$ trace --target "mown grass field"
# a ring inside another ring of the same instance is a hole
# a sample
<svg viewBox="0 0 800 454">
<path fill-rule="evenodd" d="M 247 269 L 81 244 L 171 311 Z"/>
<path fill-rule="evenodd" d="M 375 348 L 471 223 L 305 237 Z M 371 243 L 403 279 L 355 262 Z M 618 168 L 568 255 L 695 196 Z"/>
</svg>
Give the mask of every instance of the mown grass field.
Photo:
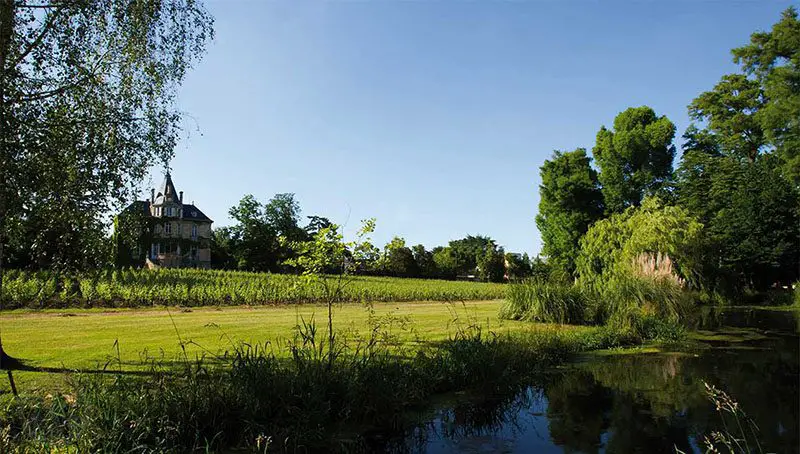
<svg viewBox="0 0 800 454">
<path fill-rule="evenodd" d="M 294 336 L 294 327 L 303 319 L 308 320 L 314 314 L 320 330 L 324 332 L 326 308 L 320 305 L 311 305 L 239 307 L 204 307 L 187 310 L 158 308 L 105 310 L 91 309 L 75 309 L 32 311 L 26 310 L 8 311 L 0 315 L 3 345 L 9 354 L 24 361 L 25 365 L 48 370 L 43 372 L 19 371 L 14 373 L 21 393 L 48 392 L 63 385 L 65 374 L 71 371 L 95 371 L 111 361 L 110 368 L 117 370 L 121 359 L 123 369 L 136 370 L 146 368 L 148 358 L 169 362 L 181 358 L 181 340 L 190 358 L 200 355 L 218 355 L 240 342 L 263 344 L 267 341 L 278 355 L 287 354 L 286 342 Z M 454 334 L 460 328 L 479 323 L 484 329 L 500 332 L 536 329 L 551 330 L 577 330 L 590 328 L 537 324 L 499 320 L 497 316 L 502 300 L 452 303 L 432 302 L 373 303 L 374 317 L 394 320 L 394 325 L 388 329 L 405 346 L 413 346 L 444 339 Z M 348 331 L 355 337 L 365 337 L 374 324 L 365 304 L 346 303 L 336 307 L 334 329 Z M 8 390 L 7 382 L 0 379 L 0 389 Z"/>
<path fill-rule="evenodd" d="M 126 270 L 108 270 L 84 274 L 72 279 L 46 272 L 8 271 L 4 279 L 4 308 L 121 307 L 176 306 L 256 305 L 325 302 L 324 290 L 318 285 L 311 285 L 300 276 L 232 271 L 185 269 L 164 269 L 158 270 L 130 269 Z M 491 283 L 400 278 L 356 276 L 348 278 L 339 298 L 342 302 L 461 301 L 501 299 L 505 297 L 507 285 Z"/>
</svg>

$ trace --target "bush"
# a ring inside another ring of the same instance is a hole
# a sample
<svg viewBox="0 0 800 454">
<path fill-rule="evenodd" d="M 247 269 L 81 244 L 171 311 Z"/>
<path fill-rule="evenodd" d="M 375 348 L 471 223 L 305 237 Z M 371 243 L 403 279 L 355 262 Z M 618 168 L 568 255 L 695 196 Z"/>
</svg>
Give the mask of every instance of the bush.
<svg viewBox="0 0 800 454">
<path fill-rule="evenodd" d="M 794 300 L 794 305 L 799 306 L 800 306 L 800 281 L 793 283 L 793 288 L 794 288 L 793 292 Z"/>
<path fill-rule="evenodd" d="M 592 309 L 593 305 L 585 292 L 576 286 L 533 279 L 517 283 L 509 284 L 505 304 L 501 307 L 500 318 L 518 320 L 552 323 L 582 324 L 593 320 L 595 315 Z"/>
</svg>

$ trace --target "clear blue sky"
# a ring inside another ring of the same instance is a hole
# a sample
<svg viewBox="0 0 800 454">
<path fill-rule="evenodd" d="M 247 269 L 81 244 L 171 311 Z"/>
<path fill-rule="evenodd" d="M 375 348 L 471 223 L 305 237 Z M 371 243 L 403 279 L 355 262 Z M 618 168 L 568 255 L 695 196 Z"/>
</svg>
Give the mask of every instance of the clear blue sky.
<svg viewBox="0 0 800 454">
<path fill-rule="evenodd" d="M 203 60 L 190 72 L 180 93 L 180 109 L 187 113 L 186 130 L 172 163 L 175 184 L 220 226 L 229 224 L 228 209 L 249 192 L 263 202 L 280 192 L 294 192 L 306 215 L 324 215 L 353 231 L 361 218 L 377 217 L 376 243 L 382 245 L 395 235 L 430 248 L 469 234 L 487 234 L 511 251 L 537 253 L 542 246 L 534 220 L 538 204 L 539 166 L 556 149 L 592 148 L 596 131 L 626 107 L 647 104 L 676 123 L 679 137 L 688 124 L 686 105 L 700 92 L 711 88 L 723 73 L 735 71 L 729 49 L 745 44 L 753 31 L 768 29 L 791 2 L 670 1 L 666 2 L 515 1 L 511 2 L 402 1 L 294 2 L 208 0 L 207 4 L 216 21 L 216 37 Z M 153 171 L 152 184 L 161 182 L 161 169 Z"/>
</svg>

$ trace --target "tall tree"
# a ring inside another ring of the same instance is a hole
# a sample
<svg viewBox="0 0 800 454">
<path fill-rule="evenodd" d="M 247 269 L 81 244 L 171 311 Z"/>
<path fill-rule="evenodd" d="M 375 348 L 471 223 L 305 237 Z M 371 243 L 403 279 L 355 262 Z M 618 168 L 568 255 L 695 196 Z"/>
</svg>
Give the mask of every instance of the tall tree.
<svg viewBox="0 0 800 454">
<path fill-rule="evenodd" d="M 424 245 L 418 244 L 411 248 L 416 265 L 416 269 L 418 270 L 420 276 L 425 277 L 436 277 L 437 273 L 436 264 L 433 257 L 433 253 L 425 249 Z"/>
<path fill-rule="evenodd" d="M 457 277 L 457 267 L 456 260 L 450 247 L 437 246 L 432 251 L 433 260 L 436 266 L 437 276 L 443 278 L 449 279 Z"/>
<path fill-rule="evenodd" d="M 56 254 L 46 265 L 80 266 L 94 248 L 88 247 L 84 238 L 97 236 L 103 225 L 83 219 L 87 213 L 98 221 L 113 203 L 127 201 L 150 165 L 170 160 L 181 120 L 175 105 L 176 90 L 192 62 L 202 54 L 206 42 L 212 35 L 212 21 L 201 5 L 194 0 L 138 1 L 107 0 L 59 1 L 39 1 L 1 0 L 0 9 L 0 176 L 0 252 L 7 241 L 7 225 L 17 218 L 30 223 L 37 213 L 51 208 L 53 216 L 41 217 L 28 231 L 47 232 L 60 226 L 71 225 L 70 235 L 51 234 L 46 247 Z M 33 240 L 27 242 L 34 247 L 43 243 Z"/>
<path fill-rule="evenodd" d="M 721 80 L 713 89 L 698 96 L 689 107 L 690 117 L 706 122 L 709 130 L 716 136 L 723 153 L 744 158 L 753 163 L 760 153 L 774 153 L 782 162 L 782 174 L 796 185 L 800 185 L 800 22 L 795 8 L 791 7 L 784 12 L 780 21 L 773 26 L 771 31 L 752 33 L 750 44 L 733 50 L 734 62 L 740 65 L 742 73 L 724 75 Z"/>
<path fill-rule="evenodd" d="M 394 237 L 390 242 L 385 245 L 383 257 L 383 264 L 382 268 L 385 273 L 392 276 L 405 277 L 416 276 L 418 271 L 412 250 L 406 246 L 405 240 L 400 237 Z"/>
<path fill-rule="evenodd" d="M 326 217 L 313 215 L 306 217 L 310 220 L 304 229 L 309 237 L 309 238 L 315 236 L 318 232 L 324 228 L 328 228 L 333 225 L 331 221 Z"/>
<path fill-rule="evenodd" d="M 172 155 L 177 136 L 180 117 L 175 105 L 177 89 L 191 64 L 204 52 L 205 43 L 213 36 L 212 20 L 200 3 L 194 0 L 133 1 L 127 0 L 38 1 L 18 0 L 0 0 L 0 306 L 2 302 L 2 263 L 10 226 L 31 218 L 34 210 L 46 204 L 57 208 L 59 226 L 70 225 L 73 229 L 69 235 L 47 235 L 48 248 L 58 252 L 51 264 L 81 265 L 74 258 L 90 252 L 82 232 L 96 235 L 98 225 L 85 219 L 86 212 L 98 217 L 113 204 L 130 198 L 138 182 L 154 162 L 167 162 Z M 35 227 L 51 231 L 57 225 L 44 223 Z"/>
<path fill-rule="evenodd" d="M 774 149 L 783 162 L 783 174 L 793 180 L 795 185 L 800 185 L 800 21 L 795 7 L 789 7 L 769 32 L 752 33 L 750 44 L 733 50 L 734 62 L 741 65 L 744 73 L 754 78 L 760 85 L 765 101 L 757 116 L 765 138 Z"/>
<path fill-rule="evenodd" d="M 705 224 L 703 243 L 697 246 L 701 248 L 703 285 L 725 291 L 734 291 L 746 287 L 762 289 L 776 282 L 790 282 L 800 276 L 800 216 L 798 191 L 780 173 L 780 161 L 771 155 L 758 156 L 753 163 L 735 156 L 709 153 L 707 148 L 691 148 L 687 142 L 681 164 L 676 173 L 677 202 Z"/>
<path fill-rule="evenodd" d="M 579 148 L 571 152 L 556 151 L 551 159 L 545 161 L 540 170 L 541 181 L 539 209 L 536 220 L 543 242 L 543 252 L 548 258 L 548 263 L 565 275 L 573 275 L 575 268 L 575 263 L 579 250 L 579 241 L 591 224 L 602 217 L 603 209 L 602 195 L 599 188 L 597 173 L 590 167 L 591 160 L 584 149 Z"/>
<path fill-rule="evenodd" d="M 643 106 L 628 109 L 618 114 L 614 121 L 614 130 L 608 130 L 603 126 L 598 133 L 593 153 L 600 170 L 599 177 L 607 213 L 621 212 L 630 206 L 638 206 L 646 195 L 658 193 L 670 179 L 672 172 L 672 165 L 676 150 L 672 143 L 676 132 L 674 124 L 664 116 L 658 117 L 651 107 Z"/>
<path fill-rule="evenodd" d="M 449 251 L 455 263 L 455 269 L 457 273 L 466 274 L 472 274 L 476 272 L 477 263 L 478 257 L 482 257 L 485 253 L 486 249 L 493 246 L 494 242 L 491 238 L 479 235 L 468 235 L 467 237 L 449 242 Z"/>
<path fill-rule="evenodd" d="M 689 115 L 696 120 L 706 120 L 709 128 L 717 137 L 723 151 L 729 154 L 748 159 L 751 163 L 755 160 L 765 143 L 764 131 L 757 115 L 766 102 L 759 83 L 740 74 L 725 75 L 712 91 L 706 92 L 697 97 L 689 106 Z"/>
<path fill-rule="evenodd" d="M 505 256 L 504 249 L 491 242 L 485 249 L 483 253 L 478 255 L 476 259 L 477 263 L 477 274 L 479 279 L 489 282 L 503 282 L 505 273 Z"/>
<path fill-rule="evenodd" d="M 268 221 L 262 204 L 252 195 L 248 194 L 241 199 L 238 204 L 229 210 L 229 214 L 236 222 L 229 230 L 231 237 L 230 241 L 231 253 L 235 258 L 238 269 L 253 271 L 276 271 L 278 266 L 278 236 L 275 229 Z"/>
<path fill-rule="evenodd" d="M 276 195 L 265 204 L 263 209 L 265 220 L 273 229 L 279 235 L 285 237 L 290 241 L 301 241 L 305 239 L 305 231 L 299 225 L 301 209 L 298 201 L 296 201 L 293 193 L 281 193 Z"/>
</svg>

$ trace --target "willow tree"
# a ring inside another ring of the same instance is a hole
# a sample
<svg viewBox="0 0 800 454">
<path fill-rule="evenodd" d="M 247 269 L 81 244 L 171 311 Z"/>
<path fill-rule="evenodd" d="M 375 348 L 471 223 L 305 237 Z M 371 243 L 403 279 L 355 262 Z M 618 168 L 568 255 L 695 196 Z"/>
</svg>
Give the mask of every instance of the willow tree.
<svg viewBox="0 0 800 454">
<path fill-rule="evenodd" d="M 10 224 L 40 222 L 26 229 L 36 235 L 27 242 L 33 253 L 54 254 L 43 266 L 75 267 L 88 265 L 86 258 L 95 252 L 95 242 L 87 241 L 103 222 L 109 209 L 129 199 L 150 166 L 171 159 L 182 119 L 176 107 L 176 92 L 192 63 L 204 53 L 206 43 L 213 37 L 212 18 L 197 0 L 0 0 L 0 308 L 2 304 L 2 261 Z"/>
</svg>

